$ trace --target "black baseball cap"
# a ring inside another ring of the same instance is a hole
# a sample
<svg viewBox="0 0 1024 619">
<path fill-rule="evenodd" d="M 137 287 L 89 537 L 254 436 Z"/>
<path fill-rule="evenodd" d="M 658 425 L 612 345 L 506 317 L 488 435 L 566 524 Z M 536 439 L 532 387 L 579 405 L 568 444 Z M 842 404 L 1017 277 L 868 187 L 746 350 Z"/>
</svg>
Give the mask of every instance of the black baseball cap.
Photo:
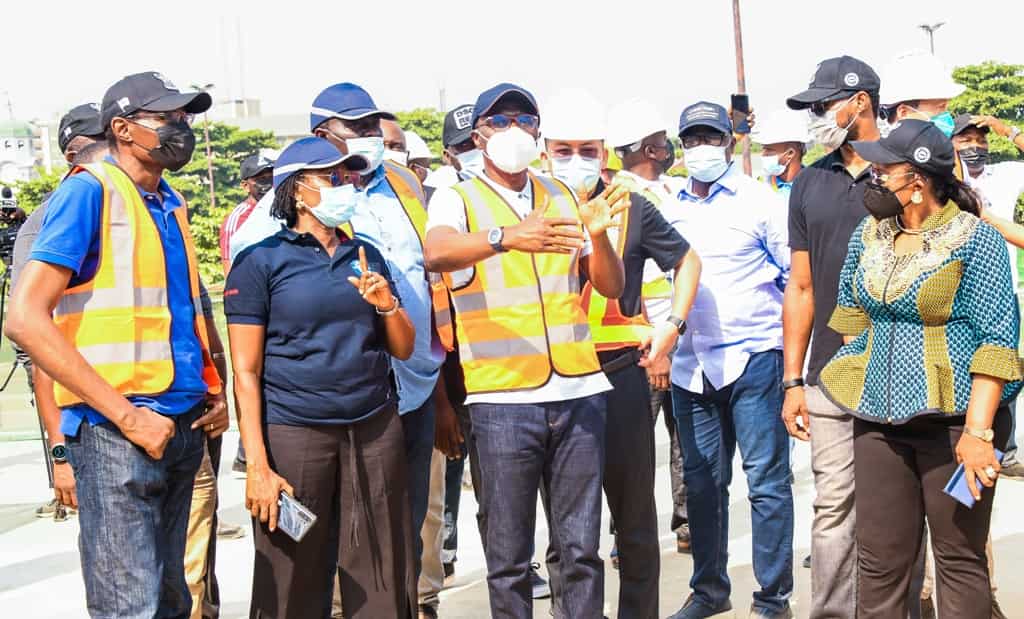
<svg viewBox="0 0 1024 619">
<path fill-rule="evenodd" d="M 58 144 L 61 151 L 65 152 L 69 143 L 75 138 L 81 136 L 96 138 L 103 137 L 104 129 L 101 123 L 100 108 L 99 103 L 87 103 L 76 106 L 66 113 L 60 120 L 58 132 Z"/>
<path fill-rule="evenodd" d="M 508 83 L 501 83 L 481 93 L 475 103 L 471 120 L 471 126 L 475 126 L 479 118 L 486 115 L 498 102 L 506 98 L 514 98 L 526 104 L 527 110 L 539 116 L 539 108 L 533 95 L 525 89 L 516 85 Z"/>
<path fill-rule="evenodd" d="M 444 148 L 459 144 L 469 140 L 472 134 L 473 126 L 472 121 L 474 106 L 469 104 L 463 104 L 451 110 L 445 115 L 443 123 L 442 140 L 442 144 Z"/>
<path fill-rule="evenodd" d="M 273 169 L 275 161 L 262 152 L 247 157 L 240 163 L 240 174 L 242 181 L 251 178 L 265 171 Z"/>
<path fill-rule="evenodd" d="M 104 128 L 108 128 L 113 117 L 126 116 L 141 110 L 157 112 L 163 112 L 181 109 L 188 113 L 195 114 L 206 112 L 212 105 L 212 97 L 206 92 L 182 92 L 171 82 L 160 73 L 151 71 L 126 76 L 110 87 L 106 92 L 102 101 L 102 123 Z"/>
<path fill-rule="evenodd" d="M 700 101 L 685 108 L 680 115 L 678 135 L 682 135 L 685 130 L 698 126 L 706 126 L 726 134 L 732 134 L 732 128 L 728 113 L 721 105 L 705 101 Z"/>
<path fill-rule="evenodd" d="M 862 91 L 870 93 L 878 93 L 880 89 L 880 79 L 876 72 L 864 62 L 849 55 L 824 60 L 817 67 L 814 75 L 807 89 L 787 99 L 788 107 L 795 110 L 806 109 L 815 103 L 831 100 L 842 94 L 852 94 Z"/>
<path fill-rule="evenodd" d="M 963 113 L 956 116 L 954 120 L 954 127 L 952 135 L 957 135 L 969 128 L 973 128 L 985 133 L 989 133 L 990 129 L 984 126 L 980 126 L 972 122 L 972 114 Z"/>
<path fill-rule="evenodd" d="M 932 122 L 915 119 L 907 119 L 897 123 L 888 136 L 877 141 L 854 141 L 850 144 L 858 154 L 869 162 L 883 164 L 908 163 L 915 167 L 940 177 L 954 174 L 955 152 L 951 141 Z"/>
</svg>

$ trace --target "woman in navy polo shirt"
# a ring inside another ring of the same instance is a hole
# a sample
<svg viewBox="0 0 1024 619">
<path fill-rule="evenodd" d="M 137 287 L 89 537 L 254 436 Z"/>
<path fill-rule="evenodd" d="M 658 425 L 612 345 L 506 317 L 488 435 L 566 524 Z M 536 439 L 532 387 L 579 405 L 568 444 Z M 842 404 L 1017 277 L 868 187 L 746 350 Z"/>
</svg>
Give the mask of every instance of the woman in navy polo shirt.
<svg viewBox="0 0 1024 619">
<path fill-rule="evenodd" d="M 358 195 L 343 176 L 367 167 L 361 155 L 344 156 L 326 140 L 310 137 L 291 144 L 275 163 L 273 214 L 285 221 L 286 227 L 237 256 L 224 292 L 242 439 L 247 456 L 246 507 L 253 513 L 256 548 L 251 615 L 287 618 L 327 617 L 330 612 L 333 575 L 337 564 L 346 617 L 406 617 L 415 607 L 411 528 L 403 435 L 390 374 L 389 355 L 403 360 L 411 356 L 415 330 L 400 305 L 383 258 L 373 246 L 348 237 L 337 228 L 349 218 Z M 279 492 L 288 492 L 319 517 L 299 544 L 276 528 Z"/>
</svg>

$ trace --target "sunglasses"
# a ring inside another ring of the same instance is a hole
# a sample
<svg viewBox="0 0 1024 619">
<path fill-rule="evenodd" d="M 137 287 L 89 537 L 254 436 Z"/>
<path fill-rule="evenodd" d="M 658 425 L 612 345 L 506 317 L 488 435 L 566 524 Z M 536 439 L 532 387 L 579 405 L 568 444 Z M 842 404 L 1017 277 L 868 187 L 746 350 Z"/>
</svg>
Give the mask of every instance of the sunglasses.
<svg viewBox="0 0 1024 619">
<path fill-rule="evenodd" d="M 536 130 L 539 126 L 539 119 L 538 115 L 528 114 L 509 115 L 503 114 L 495 114 L 484 119 L 484 124 L 496 130 L 503 130 L 508 129 L 514 122 L 519 128 L 530 130 Z"/>
</svg>

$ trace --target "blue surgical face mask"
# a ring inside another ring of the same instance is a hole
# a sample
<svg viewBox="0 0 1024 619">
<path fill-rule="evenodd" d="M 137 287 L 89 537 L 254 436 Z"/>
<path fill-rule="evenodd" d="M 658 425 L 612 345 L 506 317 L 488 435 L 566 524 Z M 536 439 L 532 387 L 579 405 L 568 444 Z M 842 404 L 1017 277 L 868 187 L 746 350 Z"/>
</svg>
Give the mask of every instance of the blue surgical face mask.
<svg viewBox="0 0 1024 619">
<path fill-rule="evenodd" d="M 383 138 L 379 136 L 370 136 L 372 137 L 346 138 L 345 141 L 349 154 L 357 154 L 362 156 L 367 159 L 369 166 L 364 174 L 367 175 L 375 171 L 381 164 L 384 158 L 385 147 L 384 146 Z"/>
<path fill-rule="evenodd" d="M 325 186 L 319 187 L 320 203 L 314 207 L 310 207 L 309 211 L 327 228 L 335 228 L 346 222 L 350 221 L 356 210 L 362 196 L 353 184 L 348 184 L 340 186 Z M 312 190 L 313 187 L 300 183 Z"/>
<path fill-rule="evenodd" d="M 478 176 L 483 174 L 484 168 L 484 156 L 481 150 L 474 148 L 474 149 L 457 154 L 456 157 L 460 165 L 460 172 L 467 176 Z"/>
</svg>

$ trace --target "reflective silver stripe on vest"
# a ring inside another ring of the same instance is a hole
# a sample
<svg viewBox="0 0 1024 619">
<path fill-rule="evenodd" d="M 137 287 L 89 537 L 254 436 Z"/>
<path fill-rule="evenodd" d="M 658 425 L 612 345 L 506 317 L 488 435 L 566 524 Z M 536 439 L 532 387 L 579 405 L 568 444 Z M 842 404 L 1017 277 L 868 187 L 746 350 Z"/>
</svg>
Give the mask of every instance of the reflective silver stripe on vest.
<svg viewBox="0 0 1024 619">
<path fill-rule="evenodd" d="M 549 339 L 552 344 L 558 344 L 580 342 L 588 340 L 590 336 L 589 324 L 573 324 L 571 325 L 548 325 L 547 329 Z"/>
<path fill-rule="evenodd" d="M 476 218 L 477 229 L 473 229 L 467 216 L 467 228 L 470 233 L 480 230 L 489 230 L 499 226 L 488 205 L 488 198 L 485 192 L 495 193 L 482 180 L 475 178 L 459 184 L 455 187 L 462 193 L 466 205 L 467 211 L 472 210 Z M 476 264 L 475 268 L 482 269 L 487 282 L 488 294 L 492 291 L 502 290 L 506 288 L 501 254 L 497 254 Z M 495 199 L 503 201 L 500 196 L 494 195 Z"/>
<path fill-rule="evenodd" d="M 519 337 L 513 339 L 471 342 L 467 344 L 460 343 L 460 356 L 465 360 L 476 360 L 498 358 L 504 358 L 514 356 L 547 356 L 547 342 L 544 336 Z"/>
<path fill-rule="evenodd" d="M 418 177 L 409 169 L 389 161 L 385 161 L 384 164 L 387 169 L 398 175 L 413 192 L 416 198 L 425 209 L 427 201 Z"/>
<path fill-rule="evenodd" d="M 123 308 L 127 306 L 124 292 L 116 288 L 104 288 L 81 292 L 66 294 L 60 299 L 54 313 L 59 316 L 64 316 L 83 313 L 88 303 L 89 309 L 114 309 Z M 160 288 L 132 288 L 133 307 L 165 307 L 168 303 L 166 289 Z"/>
<path fill-rule="evenodd" d="M 434 313 L 435 326 L 438 328 L 450 325 L 451 323 L 451 311 L 439 311 Z"/>
<path fill-rule="evenodd" d="M 139 362 L 166 361 L 173 361 L 173 356 L 170 341 L 146 341 L 144 342 L 124 342 L 97 344 L 81 347 L 77 349 L 91 366 L 120 363 L 129 363 L 133 359 Z"/>
</svg>

